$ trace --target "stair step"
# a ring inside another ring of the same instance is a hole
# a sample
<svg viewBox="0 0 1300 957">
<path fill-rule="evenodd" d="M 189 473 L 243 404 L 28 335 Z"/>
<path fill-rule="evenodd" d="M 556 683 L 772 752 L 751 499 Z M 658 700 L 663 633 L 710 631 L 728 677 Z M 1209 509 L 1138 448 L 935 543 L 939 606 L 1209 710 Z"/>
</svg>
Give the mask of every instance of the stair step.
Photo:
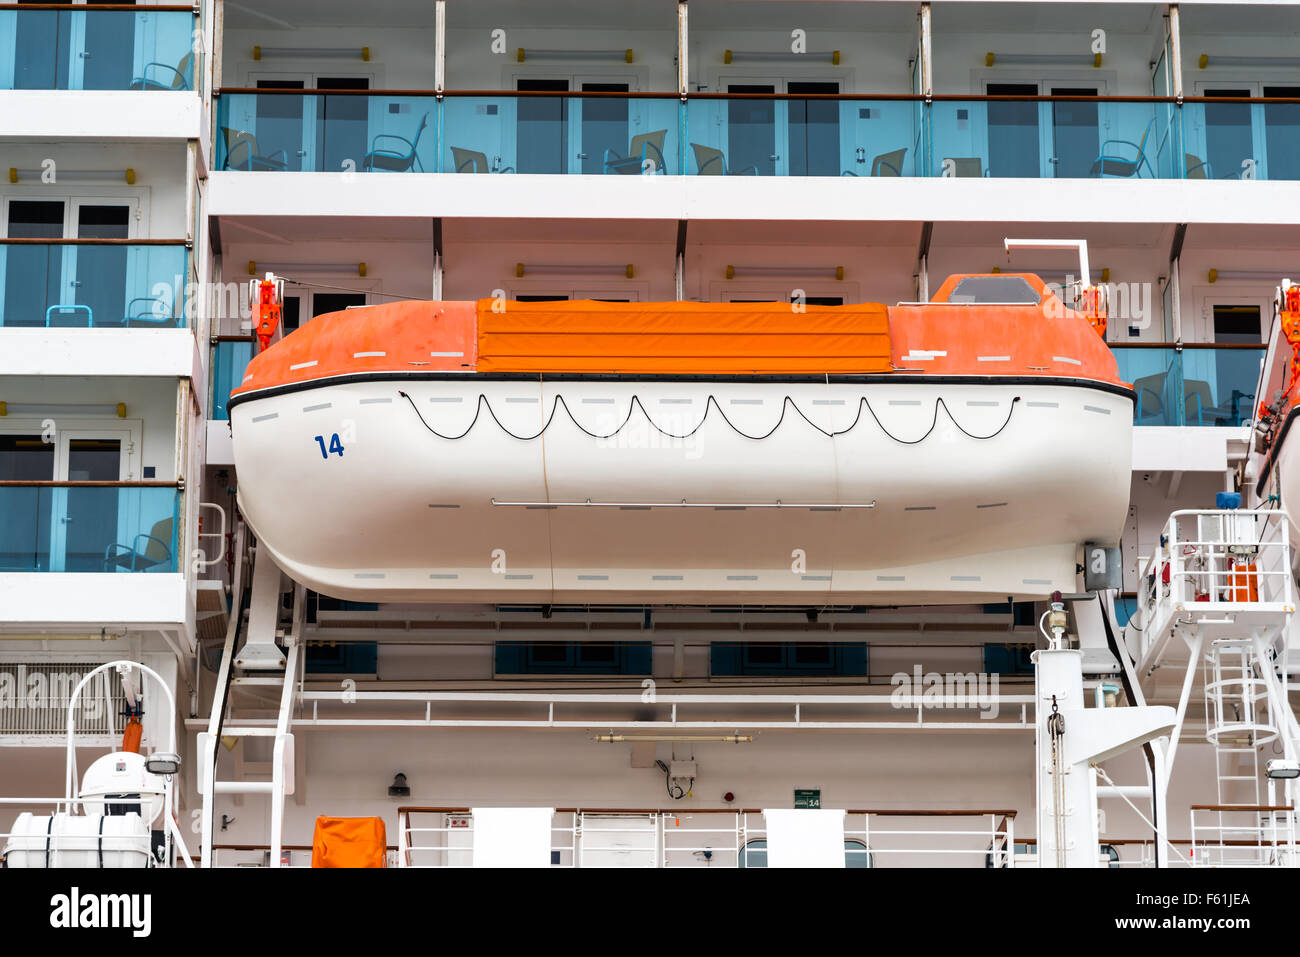
<svg viewBox="0 0 1300 957">
<path fill-rule="evenodd" d="M 282 687 L 285 680 L 282 672 L 279 676 L 267 677 L 235 676 L 230 679 L 230 683 L 234 685 L 255 686 L 253 685 Z"/>
<path fill-rule="evenodd" d="M 222 736 L 236 737 L 253 736 L 274 736 L 277 732 L 274 726 L 266 727 L 223 727 L 221 732 Z"/>
</svg>

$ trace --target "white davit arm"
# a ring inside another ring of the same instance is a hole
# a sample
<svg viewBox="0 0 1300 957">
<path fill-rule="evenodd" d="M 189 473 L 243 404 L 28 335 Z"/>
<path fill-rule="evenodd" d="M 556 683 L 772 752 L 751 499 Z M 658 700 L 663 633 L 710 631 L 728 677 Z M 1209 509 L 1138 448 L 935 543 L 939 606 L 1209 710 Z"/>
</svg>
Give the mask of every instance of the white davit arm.
<svg viewBox="0 0 1300 957">
<path fill-rule="evenodd" d="M 1087 241 L 1083 239 L 1070 240 L 1066 239 L 1018 239 L 1004 238 L 1004 247 L 1009 256 L 1013 249 L 1072 249 L 1077 250 L 1080 262 L 1080 279 L 1082 287 L 1087 288 L 1091 286 L 1091 282 L 1087 248 Z"/>
</svg>

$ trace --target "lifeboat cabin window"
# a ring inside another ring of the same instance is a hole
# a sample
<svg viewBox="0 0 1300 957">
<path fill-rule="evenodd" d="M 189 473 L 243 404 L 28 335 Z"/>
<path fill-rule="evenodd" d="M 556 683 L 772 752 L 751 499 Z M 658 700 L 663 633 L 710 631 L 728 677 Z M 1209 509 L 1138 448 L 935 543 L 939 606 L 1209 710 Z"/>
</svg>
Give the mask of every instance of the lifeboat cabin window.
<svg viewBox="0 0 1300 957">
<path fill-rule="evenodd" d="M 952 303 L 977 304 L 1038 304 L 1042 297 L 1027 280 L 1019 276 L 996 276 L 973 276 L 961 278 L 947 300 Z"/>
<path fill-rule="evenodd" d="M 764 868 L 768 867 L 767 854 L 767 842 L 763 838 L 746 842 L 738 859 L 738 866 L 742 868 Z M 862 841 L 849 839 L 845 841 L 845 867 L 849 869 L 864 869 L 873 867 L 872 856 Z"/>
<path fill-rule="evenodd" d="M 495 672 L 497 676 L 541 675 L 647 675 L 651 673 L 652 647 L 650 642 L 579 642 L 498 642 L 495 646 Z"/>
<path fill-rule="evenodd" d="M 868 673 L 868 652 L 865 643 L 775 642 L 713 642 L 710 647 L 712 677 L 866 677 Z"/>
</svg>

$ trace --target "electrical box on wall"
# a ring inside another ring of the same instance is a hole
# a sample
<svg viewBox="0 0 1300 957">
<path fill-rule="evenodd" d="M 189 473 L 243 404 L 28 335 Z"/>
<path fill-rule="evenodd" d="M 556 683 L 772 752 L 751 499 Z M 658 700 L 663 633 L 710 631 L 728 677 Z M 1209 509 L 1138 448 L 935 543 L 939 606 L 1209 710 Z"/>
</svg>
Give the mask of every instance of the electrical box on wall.
<svg viewBox="0 0 1300 957">
<path fill-rule="evenodd" d="M 697 764 L 693 761 L 686 761 L 674 760 L 670 762 L 669 775 L 670 779 L 679 779 L 688 782 L 697 777 Z"/>
</svg>

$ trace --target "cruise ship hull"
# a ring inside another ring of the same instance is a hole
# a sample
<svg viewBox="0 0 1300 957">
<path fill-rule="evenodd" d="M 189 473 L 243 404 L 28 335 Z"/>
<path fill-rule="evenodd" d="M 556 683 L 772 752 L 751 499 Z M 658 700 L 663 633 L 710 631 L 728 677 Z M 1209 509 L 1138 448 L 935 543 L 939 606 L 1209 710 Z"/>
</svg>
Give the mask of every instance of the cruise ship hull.
<svg viewBox="0 0 1300 957">
<path fill-rule="evenodd" d="M 371 601 L 823 604 L 1002 601 L 1075 590 L 1078 547 L 1086 541 L 1115 542 L 1129 502 L 1131 395 L 1122 385 L 1064 378 L 843 376 L 813 377 L 718 377 L 505 376 L 427 374 L 339 377 L 250 395 L 231 411 L 242 512 L 284 571 L 314 590 L 340 598 Z"/>
</svg>

